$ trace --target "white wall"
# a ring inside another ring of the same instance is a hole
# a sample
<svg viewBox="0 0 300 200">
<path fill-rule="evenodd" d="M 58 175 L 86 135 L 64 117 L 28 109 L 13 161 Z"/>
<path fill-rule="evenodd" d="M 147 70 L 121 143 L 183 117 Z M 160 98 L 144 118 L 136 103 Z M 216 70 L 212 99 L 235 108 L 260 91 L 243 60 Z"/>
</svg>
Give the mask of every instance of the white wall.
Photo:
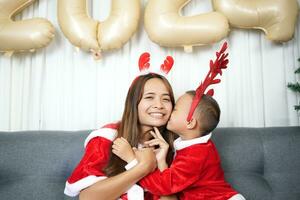
<svg viewBox="0 0 300 200">
<path fill-rule="evenodd" d="M 186 90 L 194 89 L 207 73 L 209 60 L 214 57 L 214 52 L 219 49 L 222 42 L 209 46 L 195 48 L 193 53 L 188 54 L 181 49 L 173 49 L 161 47 L 149 40 L 143 26 L 143 20 L 141 19 L 138 31 L 124 47 L 116 51 L 104 53 L 102 61 L 95 61 L 90 54 L 81 51 L 77 52 L 64 36 L 59 27 L 56 14 L 57 1 L 40 0 L 24 10 L 16 19 L 24 19 L 34 17 L 45 17 L 53 23 L 56 29 L 56 36 L 49 46 L 34 53 L 16 54 L 11 57 L 0 56 L 0 130 L 17 130 L 56 129 L 71 130 L 96 128 L 108 122 L 118 120 L 122 114 L 124 101 L 129 85 L 138 73 L 137 61 L 140 54 L 148 50 L 151 54 L 151 66 L 157 66 L 161 64 L 166 55 L 172 55 L 175 60 L 174 67 L 168 76 L 177 97 Z M 231 126 L 263 127 L 268 126 L 290 126 L 299 125 L 299 117 L 293 107 L 300 100 L 299 96 L 287 89 L 287 83 L 299 81 L 299 76 L 295 76 L 294 71 L 299 66 L 298 62 L 300 42 L 299 19 L 294 38 L 285 44 L 276 44 L 267 40 L 261 31 L 236 29 L 232 28 L 227 40 L 230 47 L 230 63 L 222 78 L 222 83 L 215 87 L 215 97 L 219 103 L 222 111 L 220 126 L 226 127 Z M 95 19 L 103 20 L 109 15 L 110 1 L 96 0 L 90 2 L 91 14 Z M 183 11 L 186 16 L 212 10 L 210 0 L 192 0 Z"/>
</svg>

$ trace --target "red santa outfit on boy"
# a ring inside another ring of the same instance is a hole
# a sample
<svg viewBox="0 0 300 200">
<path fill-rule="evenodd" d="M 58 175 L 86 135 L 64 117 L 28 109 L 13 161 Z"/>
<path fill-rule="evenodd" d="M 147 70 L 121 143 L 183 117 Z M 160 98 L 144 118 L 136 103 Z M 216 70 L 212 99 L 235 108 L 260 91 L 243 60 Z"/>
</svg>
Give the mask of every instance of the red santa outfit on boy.
<svg viewBox="0 0 300 200">
<path fill-rule="evenodd" d="M 211 133 L 209 135 L 189 140 L 183 140 L 180 138 L 176 139 L 174 143 L 174 147 L 176 151 L 175 157 L 170 167 L 161 172 L 157 170 L 143 178 L 140 182 L 141 185 L 155 195 L 168 195 L 176 193 L 179 193 L 180 200 L 198 200 L 202 199 L 209 200 L 227 200 L 238 194 L 225 180 L 223 171 L 221 167 L 221 162 L 216 147 L 210 139 Z"/>
<path fill-rule="evenodd" d="M 83 157 L 68 179 L 66 183 L 64 193 L 69 196 L 73 197 L 79 195 L 80 191 L 90 186 L 98 181 L 108 178 L 103 171 L 109 160 L 110 151 L 112 146 L 112 141 L 117 137 L 117 131 L 119 124 L 115 123 L 116 124 L 109 124 L 99 129 L 92 132 L 86 139 L 84 144 L 85 148 L 85 153 Z M 139 186 L 135 184 L 127 192 L 127 193 L 121 196 L 120 199 L 127 200 L 159 199 L 158 197 L 154 197 L 147 192 L 144 199 L 144 190 Z M 127 170 L 131 166 L 125 166 Z"/>
</svg>

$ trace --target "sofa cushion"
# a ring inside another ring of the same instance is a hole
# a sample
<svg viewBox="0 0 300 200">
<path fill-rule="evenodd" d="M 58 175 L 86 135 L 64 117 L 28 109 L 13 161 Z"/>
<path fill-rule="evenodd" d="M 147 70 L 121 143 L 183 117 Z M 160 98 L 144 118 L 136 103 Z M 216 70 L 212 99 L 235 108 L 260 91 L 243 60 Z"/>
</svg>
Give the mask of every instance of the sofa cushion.
<svg viewBox="0 0 300 200">
<path fill-rule="evenodd" d="M 84 149 L 83 142 L 89 131 L 66 132 L 67 131 L 30 131 L 26 132 L 16 132 L 0 133 L 0 199 L 11 200 L 21 199 L 24 200 L 50 200 L 67 199 L 63 192 L 66 180 L 81 157 Z"/>
<path fill-rule="evenodd" d="M 222 166 L 224 170 L 227 181 L 238 191 L 244 195 L 246 199 L 257 200 L 265 200 L 294 199 L 292 200 L 300 199 L 300 127 L 278 127 L 274 128 L 218 128 L 214 133 L 212 138 L 216 145 L 222 160 Z"/>
</svg>

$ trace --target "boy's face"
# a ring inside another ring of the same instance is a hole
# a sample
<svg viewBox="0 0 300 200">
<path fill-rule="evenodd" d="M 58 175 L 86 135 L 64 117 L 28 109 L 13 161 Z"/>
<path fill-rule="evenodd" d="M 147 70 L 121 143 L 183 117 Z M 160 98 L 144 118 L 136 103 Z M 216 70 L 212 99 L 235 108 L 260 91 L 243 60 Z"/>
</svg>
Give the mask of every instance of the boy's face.
<svg viewBox="0 0 300 200">
<path fill-rule="evenodd" d="M 190 108 L 193 99 L 191 95 L 185 94 L 184 94 L 177 100 L 174 108 L 170 118 L 167 125 L 167 129 L 179 135 L 184 132 L 187 128 L 187 123 L 186 119 L 188 115 Z"/>
</svg>

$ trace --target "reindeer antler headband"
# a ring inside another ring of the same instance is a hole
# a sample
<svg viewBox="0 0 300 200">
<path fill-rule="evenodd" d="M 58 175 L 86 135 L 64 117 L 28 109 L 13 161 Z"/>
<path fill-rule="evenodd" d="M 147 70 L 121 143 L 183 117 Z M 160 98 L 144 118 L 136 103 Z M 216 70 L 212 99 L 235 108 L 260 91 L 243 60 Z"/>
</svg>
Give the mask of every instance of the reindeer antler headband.
<svg viewBox="0 0 300 200">
<path fill-rule="evenodd" d="M 150 54 L 147 52 L 146 52 L 142 54 L 139 59 L 139 68 L 140 72 L 147 71 L 149 69 L 150 65 L 149 60 L 150 62 Z M 172 57 L 171 56 L 167 56 L 163 63 L 160 67 L 160 71 L 166 75 L 171 69 L 174 63 L 174 61 Z"/>
<path fill-rule="evenodd" d="M 200 102 L 203 95 L 208 87 L 211 85 L 220 83 L 222 81 L 219 79 L 215 79 L 215 78 L 219 73 L 222 77 L 222 69 L 226 69 L 229 61 L 227 60 L 228 53 L 224 54 L 227 49 L 227 42 L 225 42 L 219 52 L 216 52 L 216 56 L 217 56 L 214 62 L 210 59 L 210 69 L 206 76 L 206 77 L 203 82 L 202 81 L 196 90 L 196 93 L 193 99 L 189 112 L 187 119 L 188 122 L 191 121 L 194 112 L 197 106 Z M 206 93 L 206 95 L 213 96 L 215 90 L 211 89 Z"/>
<path fill-rule="evenodd" d="M 156 72 L 151 72 L 149 71 L 150 65 L 149 60 L 150 62 L 150 53 L 146 52 L 142 53 L 144 54 L 141 54 L 138 62 L 139 68 L 139 70 L 141 74 L 136 77 L 131 84 L 131 85 L 143 74 L 154 73 Z M 160 72 L 156 73 L 165 76 L 168 74 L 172 67 L 174 63 L 174 61 L 172 57 L 171 56 L 167 56 L 163 64 L 161 64 L 160 68 Z"/>
</svg>

